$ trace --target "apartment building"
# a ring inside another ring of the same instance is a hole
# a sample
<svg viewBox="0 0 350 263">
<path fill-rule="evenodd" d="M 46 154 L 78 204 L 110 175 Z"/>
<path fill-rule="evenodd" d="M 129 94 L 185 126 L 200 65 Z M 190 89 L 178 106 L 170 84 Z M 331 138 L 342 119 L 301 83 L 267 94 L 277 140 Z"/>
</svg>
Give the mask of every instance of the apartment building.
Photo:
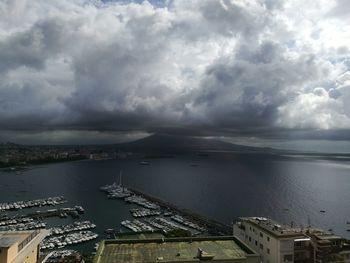
<svg viewBox="0 0 350 263">
<path fill-rule="evenodd" d="M 248 217 L 242 218 L 234 225 L 234 235 L 238 237 L 260 254 L 261 262 L 268 263 L 279 263 L 298 262 L 302 263 L 311 262 L 312 254 L 311 238 L 304 235 L 304 234 L 301 230 L 282 225 L 270 219 L 259 217 Z"/>
<path fill-rule="evenodd" d="M 0 232 L 0 263 L 37 263 L 39 256 L 39 246 L 40 242 L 44 239 L 48 232 L 47 230 L 36 230 L 32 231 L 22 231 L 4 232 Z"/>
<path fill-rule="evenodd" d="M 283 225 L 270 219 L 261 217 L 244 217 L 234 224 L 234 234 L 257 252 L 260 256 L 261 263 L 286 263 L 290 262 L 301 263 L 331 263 L 339 262 L 350 263 L 350 242 L 345 239 L 327 231 L 311 227 L 303 228 L 299 228 Z"/>
</svg>

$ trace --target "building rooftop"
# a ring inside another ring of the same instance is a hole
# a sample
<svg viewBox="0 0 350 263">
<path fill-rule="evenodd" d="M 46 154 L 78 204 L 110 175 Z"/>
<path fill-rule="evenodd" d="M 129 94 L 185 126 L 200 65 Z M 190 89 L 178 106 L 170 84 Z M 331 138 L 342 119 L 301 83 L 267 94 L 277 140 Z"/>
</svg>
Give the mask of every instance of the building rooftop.
<svg viewBox="0 0 350 263">
<path fill-rule="evenodd" d="M 32 232 L 0 232 L 0 248 L 7 248 L 11 246 L 16 243 L 20 243 L 25 240 L 28 236 L 30 236 Z"/>
<path fill-rule="evenodd" d="M 304 237 L 303 230 L 300 228 L 294 228 L 284 225 L 282 225 L 271 219 L 266 218 L 262 217 L 241 217 L 240 220 L 243 221 L 248 222 L 265 231 L 277 237 L 283 238 L 284 237 Z"/>
<path fill-rule="evenodd" d="M 209 238 L 176 238 L 166 239 L 124 240 L 120 240 L 106 241 L 102 242 L 95 258 L 95 263 L 133 262 L 166 262 L 199 261 L 198 251 L 202 251 L 203 258 L 208 257 L 212 260 L 232 260 L 245 259 L 250 256 L 259 256 L 234 237 L 211 237 Z"/>
<path fill-rule="evenodd" d="M 340 236 L 332 235 L 315 235 L 316 238 L 320 240 L 341 240 L 342 238 Z"/>
</svg>

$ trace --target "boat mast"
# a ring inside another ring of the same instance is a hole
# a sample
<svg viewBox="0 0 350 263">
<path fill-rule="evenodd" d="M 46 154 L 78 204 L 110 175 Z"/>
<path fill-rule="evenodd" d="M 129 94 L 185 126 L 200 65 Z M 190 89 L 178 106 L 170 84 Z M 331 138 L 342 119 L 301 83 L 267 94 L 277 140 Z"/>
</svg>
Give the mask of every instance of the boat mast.
<svg viewBox="0 0 350 263">
<path fill-rule="evenodd" d="M 122 186 L 122 171 L 121 169 L 119 176 L 119 186 Z"/>
</svg>

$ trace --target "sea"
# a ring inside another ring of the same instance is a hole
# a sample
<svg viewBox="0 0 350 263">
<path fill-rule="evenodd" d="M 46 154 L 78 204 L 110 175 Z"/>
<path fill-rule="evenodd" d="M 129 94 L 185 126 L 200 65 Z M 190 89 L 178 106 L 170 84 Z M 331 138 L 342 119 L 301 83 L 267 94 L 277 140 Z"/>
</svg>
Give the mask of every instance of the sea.
<svg viewBox="0 0 350 263">
<path fill-rule="evenodd" d="M 104 230 L 110 228 L 125 231 L 120 224 L 122 220 L 131 219 L 130 211 L 135 205 L 128 204 L 121 200 L 110 200 L 100 191 L 99 187 L 119 180 L 119 174 L 122 173 L 122 184 L 141 191 L 225 224 L 230 225 L 239 217 L 252 216 L 259 216 L 272 218 L 284 224 L 305 227 L 309 225 L 331 231 L 350 240 L 350 224 L 346 223 L 350 221 L 350 160 L 341 158 L 329 160 L 322 157 L 298 156 L 285 156 L 273 154 L 231 152 L 233 153 L 209 153 L 204 155 L 186 154 L 173 156 L 169 158 L 155 158 L 147 160 L 150 165 L 141 165 L 142 158 L 131 158 L 119 160 L 89 160 L 32 166 L 27 170 L 17 173 L 0 170 L 0 203 L 21 200 L 29 200 L 63 195 L 68 201 L 63 207 L 78 205 L 84 206 L 85 212 L 81 220 L 89 220 L 97 225 L 95 232 L 99 234 L 99 240 L 105 238 Z M 50 218 L 46 221 L 50 227 L 70 223 L 73 219 Z M 51 208 L 41 208 L 25 209 L 18 211 L 0 212 L 0 216 L 6 213 L 12 215 Z M 86 252 L 90 251 L 98 240 L 74 247 Z"/>
</svg>

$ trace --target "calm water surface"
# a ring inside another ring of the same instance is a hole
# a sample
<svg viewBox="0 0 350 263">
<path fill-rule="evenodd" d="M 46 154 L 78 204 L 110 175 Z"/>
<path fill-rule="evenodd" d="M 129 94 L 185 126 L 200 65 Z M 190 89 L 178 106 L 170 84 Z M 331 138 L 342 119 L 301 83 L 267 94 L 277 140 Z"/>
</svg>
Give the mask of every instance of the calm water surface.
<svg viewBox="0 0 350 263">
<path fill-rule="evenodd" d="M 332 228 L 335 233 L 350 238 L 350 232 L 346 231 L 350 226 L 345 223 L 350 220 L 350 162 L 342 161 L 309 160 L 300 158 L 283 158 L 278 156 L 255 154 L 237 154 L 233 155 L 214 155 L 201 157 L 189 156 L 178 156 L 168 159 L 152 159 L 148 166 L 138 164 L 140 160 L 132 159 L 125 160 L 85 161 L 45 165 L 17 174 L 0 171 L 0 202 L 48 197 L 51 196 L 64 195 L 69 202 L 64 206 L 81 205 L 87 210 L 83 217 L 97 224 L 96 232 L 103 238 L 103 231 L 107 228 L 120 228 L 120 221 L 131 217 L 129 212 L 130 206 L 119 200 L 109 200 L 97 189 L 103 185 L 117 180 L 119 171 L 123 169 L 123 184 L 135 188 L 206 216 L 228 224 L 239 216 L 266 216 L 288 224 L 292 221 L 297 225 L 306 226 L 309 220 L 313 226 L 328 229 Z M 49 219 L 49 225 L 57 225 L 69 222 L 72 219 Z M 198 168 L 190 166 L 191 162 L 199 162 Z M 90 248 L 91 244 L 82 247 Z M 326 213 L 319 212 L 324 209 Z"/>
</svg>

